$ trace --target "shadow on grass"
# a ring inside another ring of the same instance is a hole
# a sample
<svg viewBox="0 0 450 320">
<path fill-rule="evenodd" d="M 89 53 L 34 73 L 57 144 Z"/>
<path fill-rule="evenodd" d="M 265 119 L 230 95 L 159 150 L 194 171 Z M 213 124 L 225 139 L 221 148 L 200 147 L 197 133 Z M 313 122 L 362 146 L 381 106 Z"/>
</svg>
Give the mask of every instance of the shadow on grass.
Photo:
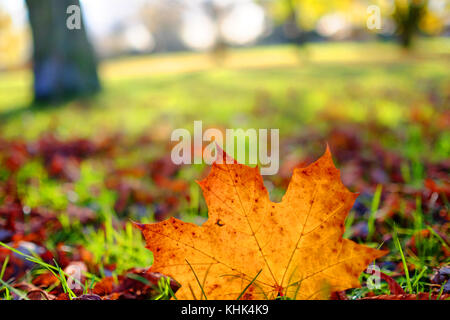
<svg viewBox="0 0 450 320">
<path fill-rule="evenodd" d="M 49 112 L 66 108 L 71 106 L 74 104 L 81 105 L 86 108 L 89 108 L 94 104 L 91 102 L 95 101 L 99 94 L 97 92 L 96 94 L 80 96 L 81 97 L 66 97 L 66 98 L 53 101 L 33 101 L 30 103 L 24 104 L 13 109 L 7 110 L 0 113 L 0 123 L 4 123 L 12 119 L 18 118 L 25 114 L 30 113 L 37 114 L 43 112 Z"/>
</svg>

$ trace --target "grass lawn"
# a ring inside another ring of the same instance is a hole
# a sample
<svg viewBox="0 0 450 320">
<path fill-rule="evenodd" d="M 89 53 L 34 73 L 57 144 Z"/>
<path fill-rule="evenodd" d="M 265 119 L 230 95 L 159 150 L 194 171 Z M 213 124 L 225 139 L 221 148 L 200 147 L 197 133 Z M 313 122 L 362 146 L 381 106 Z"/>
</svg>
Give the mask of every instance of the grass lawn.
<svg viewBox="0 0 450 320">
<path fill-rule="evenodd" d="M 140 133 L 164 119 L 168 126 L 186 126 L 193 119 L 201 119 L 208 125 L 229 125 L 247 127 L 282 127 L 282 135 L 290 134 L 304 124 L 316 123 L 318 112 L 332 112 L 352 121 L 365 121 L 370 119 L 391 127 L 403 124 L 411 107 L 418 106 L 428 114 L 433 112 L 431 103 L 425 98 L 431 89 L 442 95 L 448 94 L 450 40 L 446 39 L 425 40 L 415 54 L 406 54 L 393 44 L 314 44 L 300 50 L 292 47 L 271 47 L 235 50 L 225 55 L 225 60 L 219 64 L 207 54 L 183 53 L 169 55 L 128 58 L 104 62 L 100 68 L 105 90 L 95 100 L 73 102 L 50 110 L 35 112 L 29 110 L 32 80 L 30 71 L 23 71 L 0 74 L 0 111 L 2 122 L 3 135 L 33 138 L 51 126 L 61 136 L 91 136 L 107 130 L 121 130 L 128 134 Z"/>
<path fill-rule="evenodd" d="M 450 39 L 422 39 L 414 52 L 407 53 L 391 43 L 329 43 L 311 44 L 302 48 L 282 46 L 230 50 L 221 57 L 198 53 L 184 53 L 123 58 L 103 62 L 99 68 L 104 90 L 95 97 L 39 109 L 30 107 L 32 76 L 28 69 L 0 74 L 0 159 L 5 165 L 0 168 L 0 197 L 5 208 L 10 196 L 8 186 L 13 184 L 22 209 L 38 216 L 54 215 L 58 227 L 54 230 L 42 225 L 42 233 L 28 229 L 34 215 L 25 215 L 20 239 L 7 237 L 0 241 L 17 244 L 26 241 L 51 251 L 60 265 L 64 265 L 61 246 L 66 245 L 73 256 L 80 255 L 80 245 L 90 253 L 88 286 L 108 276 L 118 277 L 127 269 L 151 266 L 152 254 L 145 248 L 139 232 L 130 221 L 157 221 L 173 215 L 201 224 L 207 216 L 207 208 L 195 180 L 205 176 L 209 167 L 202 165 L 175 167 L 165 159 L 170 153 L 170 133 L 176 128 L 193 129 L 193 120 L 203 120 L 203 128 L 280 128 L 280 173 L 265 180 L 274 200 L 279 200 L 286 188 L 293 167 L 315 160 L 329 143 L 346 187 L 362 193 L 347 219 L 345 236 L 373 247 L 384 246 L 392 252 L 382 260 L 381 267 L 411 293 L 435 291 L 430 279 L 435 269 L 449 263 L 448 232 L 448 176 L 450 152 Z M 37 267 L 23 270 L 19 276 L 31 280 L 49 268 L 39 262 Z M 369 288 L 347 291 L 349 297 L 358 298 L 369 294 Z M 12 293 L 14 281 L 0 286 L 0 298 Z M 384 283 L 371 294 L 389 294 L 388 286 Z M 0 213 L 0 232 L 6 224 Z"/>
</svg>

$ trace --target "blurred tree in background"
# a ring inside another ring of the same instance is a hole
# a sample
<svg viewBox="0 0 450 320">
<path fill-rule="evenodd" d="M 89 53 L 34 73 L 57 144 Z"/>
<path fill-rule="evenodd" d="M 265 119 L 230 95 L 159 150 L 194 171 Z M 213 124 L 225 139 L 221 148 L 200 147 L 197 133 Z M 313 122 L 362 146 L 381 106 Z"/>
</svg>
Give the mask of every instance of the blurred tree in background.
<svg viewBox="0 0 450 320">
<path fill-rule="evenodd" d="M 289 30 L 293 30 L 298 34 L 305 31 L 316 30 L 321 33 L 322 26 L 325 26 L 325 36 L 333 35 L 333 28 L 339 29 L 340 35 L 355 35 L 355 30 L 366 28 L 367 15 L 366 10 L 371 5 L 379 6 L 382 16 L 382 29 L 376 32 L 388 34 L 393 24 L 392 34 L 403 47 L 408 48 L 413 44 L 414 36 L 418 34 L 437 35 L 443 30 L 445 20 L 449 18 L 449 1 L 429 0 L 330 0 L 323 1 L 315 0 L 280 0 L 272 2 L 271 10 L 276 20 L 288 26 Z M 297 31 L 292 25 L 297 25 Z M 353 32 L 349 32 L 351 26 Z"/>
<path fill-rule="evenodd" d="M 67 8 L 72 5 L 80 6 L 79 0 L 26 0 L 29 12 L 29 19 L 32 30 L 33 44 L 34 98 L 36 102 L 56 102 L 97 92 L 100 88 L 99 80 L 96 68 L 96 60 L 82 21 L 80 29 L 69 29 L 65 23 L 68 17 Z"/>
<path fill-rule="evenodd" d="M 413 37 L 421 31 L 430 34 L 438 33 L 443 26 L 443 21 L 436 12 L 433 12 L 430 8 L 430 1 L 426 0 L 395 0 L 394 3 L 395 8 L 392 15 L 396 25 L 396 29 L 399 39 L 399 41 L 403 47 L 408 48 L 412 45 Z"/>
</svg>

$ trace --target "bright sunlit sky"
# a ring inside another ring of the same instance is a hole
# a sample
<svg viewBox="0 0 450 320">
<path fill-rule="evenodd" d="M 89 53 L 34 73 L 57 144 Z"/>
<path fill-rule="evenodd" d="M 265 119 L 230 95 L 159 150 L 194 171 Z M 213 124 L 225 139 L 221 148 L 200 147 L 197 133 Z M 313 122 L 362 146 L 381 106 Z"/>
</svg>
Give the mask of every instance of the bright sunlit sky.
<svg viewBox="0 0 450 320">
<path fill-rule="evenodd" d="M 152 0 L 81 0 L 83 11 L 88 27 L 95 32 L 95 34 L 101 35 L 108 31 L 116 21 L 126 18 L 136 12 L 136 9 L 141 5 Z M 25 0 L 0 0 L 0 6 L 5 9 L 12 17 L 15 24 L 21 25 L 27 22 L 27 18 Z"/>
<path fill-rule="evenodd" d="M 169 0 L 80 0 L 82 5 L 86 23 L 91 33 L 101 36 L 108 32 L 113 26 L 118 21 L 126 19 L 136 13 L 137 9 L 142 5 L 146 3 L 163 2 Z M 219 5 L 225 6 L 232 3 L 240 3 L 242 10 L 235 10 L 231 13 L 233 22 L 223 28 L 231 28 L 234 24 L 234 29 L 229 33 L 237 33 L 237 29 L 245 33 L 249 25 L 257 25 L 261 24 L 262 15 L 261 8 L 251 0 L 177 0 L 176 2 L 181 4 L 187 8 L 192 9 L 189 15 L 194 26 L 193 28 L 197 30 L 199 25 L 203 28 L 208 28 L 209 22 L 205 20 L 205 17 L 200 17 L 198 8 L 200 3 L 211 1 Z M 27 21 L 26 7 L 24 0 L 0 0 L 0 7 L 6 10 L 13 18 L 15 25 L 24 25 Z M 430 0 L 430 9 L 437 12 L 445 10 L 445 5 L 447 0 Z M 201 20 L 200 23 L 195 21 L 195 18 Z"/>
<path fill-rule="evenodd" d="M 146 0 L 81 0 L 84 14 L 88 28 L 96 35 L 103 35 L 109 31 L 117 21 L 126 19 L 136 13 L 137 8 L 150 1 Z"/>
<path fill-rule="evenodd" d="M 24 0 L 0 0 L 0 8 L 1 8 L 10 14 L 12 18 L 15 25 L 18 26 L 24 25 L 27 21 L 27 15 L 26 11 L 25 2 Z"/>
<path fill-rule="evenodd" d="M 235 44 L 245 44 L 254 40 L 263 33 L 265 26 L 265 14 L 263 9 L 251 0 L 211 0 L 218 6 L 225 6 L 236 3 L 240 5 L 230 11 L 217 30 L 212 19 L 200 5 L 208 0 L 178 0 L 177 3 L 182 5 L 185 10 L 182 19 L 182 27 L 180 34 L 186 44 L 195 49 L 206 49 L 212 46 L 216 40 L 217 32 L 221 32 L 226 40 Z M 132 21 L 140 7 L 147 3 L 152 3 L 164 0 L 81 0 L 85 22 L 91 35 L 95 37 L 101 37 L 107 35 L 119 21 Z M 25 0 L 0 0 L 0 6 L 8 11 L 13 18 L 14 23 L 19 26 L 26 24 L 27 20 Z"/>
</svg>

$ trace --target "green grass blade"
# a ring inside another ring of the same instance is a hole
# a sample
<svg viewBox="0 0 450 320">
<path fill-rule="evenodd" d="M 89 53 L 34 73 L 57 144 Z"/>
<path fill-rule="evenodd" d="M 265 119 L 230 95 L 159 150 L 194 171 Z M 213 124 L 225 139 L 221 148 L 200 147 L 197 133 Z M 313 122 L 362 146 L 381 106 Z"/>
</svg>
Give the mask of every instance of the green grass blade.
<svg viewBox="0 0 450 320">
<path fill-rule="evenodd" d="M 425 266 L 424 266 L 420 273 L 417 276 L 415 280 L 412 285 L 412 287 L 416 287 L 417 286 L 420 280 L 423 276 L 425 272 L 428 268 Z M 416 291 L 418 291 L 417 288 L 416 289 Z"/>
<path fill-rule="evenodd" d="M 368 232 L 367 241 L 371 241 L 373 236 L 375 232 L 375 228 L 376 214 L 378 211 L 379 206 L 382 192 L 382 185 L 378 183 L 372 202 L 370 215 L 368 221 Z"/>
<path fill-rule="evenodd" d="M 0 280 L 3 280 L 3 277 L 6 270 L 7 265 L 9 261 L 9 255 L 8 255 L 5 260 L 2 266 L 2 268 L 0 272 Z"/>
<path fill-rule="evenodd" d="M 9 290 L 13 292 L 21 298 L 21 299 L 25 300 L 29 300 L 27 296 L 18 290 L 14 288 L 14 287 L 10 285 L 6 282 L 0 279 L 0 283 Z"/>
<path fill-rule="evenodd" d="M 427 229 L 440 241 L 442 245 L 446 247 L 448 249 L 450 249 L 446 242 L 445 241 L 432 227 L 428 226 L 427 225 Z"/>
<path fill-rule="evenodd" d="M 254 282 L 262 271 L 262 269 L 261 269 L 252 280 L 244 289 L 238 297 L 237 300 L 240 300 L 241 298 L 247 290 Z"/>
<path fill-rule="evenodd" d="M 355 211 L 351 211 L 347 217 L 345 221 L 345 230 L 343 235 L 343 239 L 344 238 L 348 239 L 351 235 L 352 230 L 351 229 L 351 225 L 352 227 L 355 217 Z"/>
<path fill-rule="evenodd" d="M 403 265 L 409 293 L 411 293 L 413 292 L 410 278 L 409 272 L 404 254 L 398 237 L 397 231 L 395 228 L 394 233 L 394 241 L 396 246 L 400 253 Z"/>
<path fill-rule="evenodd" d="M 193 273 L 200 288 L 201 288 L 202 294 L 205 298 L 205 300 L 208 300 L 203 288 L 202 284 L 200 283 L 199 279 L 196 274 L 193 268 L 190 263 L 189 263 L 187 259 L 185 259 L 185 260 L 191 269 Z"/>
</svg>

